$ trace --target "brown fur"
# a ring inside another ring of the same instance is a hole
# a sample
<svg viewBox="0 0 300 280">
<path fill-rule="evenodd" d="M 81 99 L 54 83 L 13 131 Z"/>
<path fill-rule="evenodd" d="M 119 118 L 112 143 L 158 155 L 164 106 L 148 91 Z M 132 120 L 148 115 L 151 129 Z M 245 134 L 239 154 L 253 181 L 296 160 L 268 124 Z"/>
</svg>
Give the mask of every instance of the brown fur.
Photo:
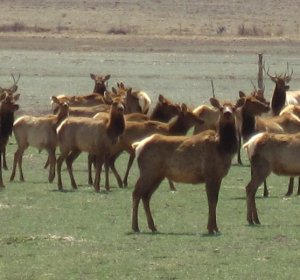
<svg viewBox="0 0 300 280">
<path fill-rule="evenodd" d="M 216 220 L 216 210 L 218 199 L 218 195 L 222 180 L 228 172 L 231 165 L 231 161 L 238 148 L 237 141 L 234 113 L 235 109 L 243 104 L 244 100 L 241 98 L 235 106 L 229 103 L 225 103 L 222 107 L 217 99 L 211 98 L 212 105 L 220 110 L 220 116 L 218 124 L 217 131 L 208 130 L 190 137 L 184 136 L 170 136 L 154 135 L 134 145 L 136 149 L 140 175 L 136 183 L 133 193 L 132 229 L 139 232 L 138 219 L 138 208 L 140 200 L 142 199 L 147 218 L 149 228 L 153 231 L 156 231 L 150 208 L 150 200 L 152 195 L 164 178 L 167 178 L 174 181 L 194 184 L 199 183 L 205 183 L 209 207 L 208 230 L 210 234 L 219 232 Z M 226 148 L 230 142 L 230 148 Z"/>
<path fill-rule="evenodd" d="M 120 100 L 116 100 L 112 103 L 111 107 L 109 120 L 100 120 L 82 117 L 78 118 L 68 118 L 57 128 L 58 138 L 58 142 L 61 153 L 57 161 L 58 185 L 59 190 L 63 189 L 61 174 L 62 163 L 66 161 L 67 166 L 73 189 L 77 189 L 77 185 L 73 176 L 72 165 L 74 161 L 79 155 L 83 151 L 96 156 L 96 173 L 94 183 L 95 191 L 100 192 L 100 175 L 102 167 L 106 157 L 109 156 L 111 150 L 114 144 L 118 141 L 118 137 L 122 134 L 125 126 L 125 123 L 123 115 L 124 111 L 124 106 Z"/>
<path fill-rule="evenodd" d="M 55 164 L 56 160 L 55 156 L 55 152 L 57 144 L 57 140 L 56 129 L 60 124 L 68 115 L 68 105 L 65 103 L 61 103 L 57 98 L 53 96 L 52 98 L 54 102 L 56 102 L 59 107 L 59 112 L 57 115 L 39 116 L 41 117 L 29 116 L 23 116 L 17 119 L 14 124 L 13 130 L 16 140 L 18 146 L 17 150 L 14 155 L 13 169 L 11 174 L 10 181 L 14 180 L 17 164 L 19 168 L 20 177 L 20 181 L 24 181 L 24 177 L 22 167 L 22 160 L 24 152 L 29 146 L 36 147 L 40 151 L 44 149 L 48 152 L 48 158 L 50 166 L 48 179 L 50 183 L 54 180 L 55 174 Z"/>
<path fill-rule="evenodd" d="M 14 120 L 14 112 L 19 109 L 19 105 L 15 104 L 15 101 L 19 99 L 20 94 L 14 95 L 10 92 L 8 92 L 4 91 L 1 95 L 0 99 L 1 103 L 0 104 L 0 188 L 4 188 L 5 186 L 3 182 L 2 173 L 2 158 L 4 157 L 5 149 L 12 131 Z"/>
<path fill-rule="evenodd" d="M 247 201 L 247 219 L 250 224 L 260 224 L 257 212 L 255 200 L 255 195 L 258 187 L 269 175 L 272 172 L 278 175 L 289 176 L 299 176 L 300 174 L 299 154 L 300 148 L 300 133 L 294 134 L 284 134 L 262 133 L 253 137 L 243 146 L 247 149 L 249 157 L 251 161 L 251 181 L 246 185 Z"/>
</svg>

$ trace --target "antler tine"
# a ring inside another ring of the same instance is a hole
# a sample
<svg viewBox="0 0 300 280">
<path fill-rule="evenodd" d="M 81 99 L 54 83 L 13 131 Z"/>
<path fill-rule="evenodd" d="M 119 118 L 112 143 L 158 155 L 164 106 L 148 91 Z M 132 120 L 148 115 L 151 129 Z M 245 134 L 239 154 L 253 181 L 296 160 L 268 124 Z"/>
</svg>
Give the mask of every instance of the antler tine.
<svg viewBox="0 0 300 280">
<path fill-rule="evenodd" d="M 214 98 L 216 98 L 215 93 L 213 80 L 211 79 L 212 93 Z"/>
<path fill-rule="evenodd" d="M 257 92 L 257 89 L 253 81 L 251 79 L 251 83 L 254 88 L 255 92 Z"/>
<path fill-rule="evenodd" d="M 287 61 L 287 75 L 285 75 L 285 78 L 284 76 L 286 82 L 288 82 L 286 83 L 290 82 L 291 78 L 292 78 L 293 70 L 293 68 L 290 75 L 289 72 L 289 65 Z"/>
<path fill-rule="evenodd" d="M 16 80 L 13 73 L 11 73 L 11 75 L 14 81 L 14 85 L 16 85 L 18 82 L 20 78 L 20 72 L 18 75 L 18 79 Z"/>
</svg>

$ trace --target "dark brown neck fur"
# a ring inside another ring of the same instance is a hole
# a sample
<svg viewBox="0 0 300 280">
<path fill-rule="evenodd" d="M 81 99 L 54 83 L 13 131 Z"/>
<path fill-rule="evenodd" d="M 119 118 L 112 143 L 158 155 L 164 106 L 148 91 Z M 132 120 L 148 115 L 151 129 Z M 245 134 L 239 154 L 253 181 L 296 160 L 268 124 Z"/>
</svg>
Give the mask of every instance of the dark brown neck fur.
<svg viewBox="0 0 300 280">
<path fill-rule="evenodd" d="M 238 143 L 236 129 L 235 124 L 231 122 L 227 122 L 225 123 L 221 123 L 219 126 L 218 131 L 219 139 L 218 148 L 221 153 L 226 154 L 224 153 L 233 155 L 237 152 L 238 148 Z"/>
<path fill-rule="evenodd" d="M 110 119 L 107 125 L 107 131 L 108 135 L 111 139 L 113 144 L 115 144 L 117 141 L 119 136 L 123 134 L 125 128 L 125 124 L 124 115 L 122 114 L 111 114 L 110 117 Z"/>
<path fill-rule="evenodd" d="M 276 84 L 273 95 L 271 103 L 272 112 L 274 116 L 280 115 L 279 114 L 280 112 L 285 105 L 286 99 L 286 90 Z"/>
</svg>

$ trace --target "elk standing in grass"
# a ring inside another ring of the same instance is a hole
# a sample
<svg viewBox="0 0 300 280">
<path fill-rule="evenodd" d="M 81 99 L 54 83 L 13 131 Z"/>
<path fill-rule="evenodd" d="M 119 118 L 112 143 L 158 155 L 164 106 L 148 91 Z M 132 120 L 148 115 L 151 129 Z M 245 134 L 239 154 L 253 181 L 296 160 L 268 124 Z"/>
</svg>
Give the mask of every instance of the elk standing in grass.
<svg viewBox="0 0 300 280">
<path fill-rule="evenodd" d="M 219 232 L 216 219 L 216 210 L 218 199 L 218 195 L 222 180 L 227 174 L 231 165 L 232 158 L 237 151 L 238 145 L 234 113 L 237 108 L 243 105 L 244 99 L 239 99 L 235 106 L 230 103 L 224 103 L 222 106 L 216 98 L 210 99 L 212 105 L 220 110 L 220 114 L 217 131 L 208 130 L 193 136 L 164 136 L 155 134 L 133 145 L 136 149 L 136 153 L 140 174 L 135 186 L 132 196 L 133 201 L 132 220 L 132 228 L 135 232 L 139 232 L 138 219 L 138 208 L 140 200 L 142 199 L 146 215 L 149 228 L 154 232 L 157 230 L 154 224 L 150 208 L 150 200 L 152 195 L 164 178 L 179 182 L 195 184 L 198 183 L 205 183 L 209 209 L 207 230 L 211 234 Z"/>
<path fill-rule="evenodd" d="M 185 104 L 182 104 L 180 109 L 175 117 L 171 119 L 168 123 L 166 123 L 155 121 L 136 122 L 132 121 L 126 122 L 126 126 L 123 134 L 120 138 L 119 142 L 113 149 L 109 161 L 109 165 L 118 181 L 119 187 L 128 185 L 128 180 L 129 172 L 135 158 L 135 152 L 132 146 L 133 143 L 141 140 L 151 135 L 156 133 L 166 135 L 185 135 L 192 126 L 203 123 L 203 121 L 196 116 L 193 112 L 189 110 Z M 125 175 L 123 181 L 123 185 L 121 179 L 115 167 L 115 161 L 118 157 L 124 150 L 128 152 L 130 156 Z M 173 182 L 169 181 L 170 189 L 172 190 L 176 190 Z M 108 173 L 107 175 L 107 181 L 108 179 Z"/>
<path fill-rule="evenodd" d="M 88 118 L 68 118 L 57 129 L 59 147 L 61 153 L 57 161 L 58 185 L 59 190 L 63 190 L 63 186 L 61 176 L 61 170 L 62 164 L 65 160 L 66 162 L 73 189 L 77 189 L 77 185 L 73 176 L 72 165 L 74 161 L 79 155 L 83 151 L 95 156 L 96 161 L 96 171 L 94 183 L 95 192 L 100 192 L 100 175 L 103 163 L 109 155 L 113 145 L 117 143 L 120 135 L 123 133 L 125 127 L 124 112 L 124 106 L 121 100 L 117 99 L 111 105 L 110 115 L 108 120 L 100 120 Z"/>
<path fill-rule="evenodd" d="M 19 168 L 20 177 L 20 181 L 24 181 L 24 177 L 22 167 L 22 162 L 24 151 L 30 146 L 35 147 L 40 150 L 46 149 L 48 153 L 48 158 L 50 166 L 48 179 L 51 183 L 55 176 L 55 164 L 56 160 L 55 156 L 55 152 L 57 144 L 57 140 L 56 129 L 60 124 L 68 115 L 68 104 L 64 102 L 60 102 L 57 98 L 53 96 L 52 99 L 59 107 L 59 111 L 57 115 L 51 115 L 35 117 L 33 116 L 23 116 L 17 119 L 14 123 L 13 130 L 16 140 L 18 147 L 15 153 L 14 158 L 13 168 L 10 179 L 12 181 L 14 180 L 17 164 Z"/>
<path fill-rule="evenodd" d="M 19 105 L 15 104 L 15 100 L 16 102 L 21 94 L 14 95 L 8 94 L 5 92 L 3 92 L 0 97 L 0 102 L 1 100 L 0 107 L 0 188 L 4 188 L 5 186 L 3 182 L 2 173 L 2 160 L 8 140 L 12 132 L 14 120 L 14 112 L 19 109 Z"/>
<path fill-rule="evenodd" d="M 294 134 L 283 134 L 261 133 L 252 137 L 243 147 L 247 150 L 248 156 L 251 162 L 251 181 L 246 185 L 247 207 L 247 219 L 249 224 L 260 224 L 256 208 L 255 195 L 258 187 L 269 175 L 272 172 L 278 175 L 287 176 L 300 176 L 300 166 L 299 162 L 300 152 L 300 133 Z"/>
</svg>

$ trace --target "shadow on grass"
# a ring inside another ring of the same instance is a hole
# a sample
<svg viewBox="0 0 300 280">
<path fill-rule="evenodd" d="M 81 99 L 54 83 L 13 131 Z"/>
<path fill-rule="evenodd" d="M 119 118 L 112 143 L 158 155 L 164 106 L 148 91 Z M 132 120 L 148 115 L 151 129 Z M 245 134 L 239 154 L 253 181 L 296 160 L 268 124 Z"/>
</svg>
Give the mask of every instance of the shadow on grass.
<svg viewBox="0 0 300 280">
<path fill-rule="evenodd" d="M 146 232 L 137 232 L 129 231 L 131 232 L 127 232 L 126 235 L 135 235 L 156 236 L 156 235 L 159 236 L 197 236 L 199 235 L 198 233 L 182 232 L 158 232 L 160 231 L 154 232 L 150 232 L 152 231 Z M 217 237 L 223 234 L 220 233 L 212 234 L 207 233 L 203 233 L 199 236 L 203 237 Z"/>
</svg>

